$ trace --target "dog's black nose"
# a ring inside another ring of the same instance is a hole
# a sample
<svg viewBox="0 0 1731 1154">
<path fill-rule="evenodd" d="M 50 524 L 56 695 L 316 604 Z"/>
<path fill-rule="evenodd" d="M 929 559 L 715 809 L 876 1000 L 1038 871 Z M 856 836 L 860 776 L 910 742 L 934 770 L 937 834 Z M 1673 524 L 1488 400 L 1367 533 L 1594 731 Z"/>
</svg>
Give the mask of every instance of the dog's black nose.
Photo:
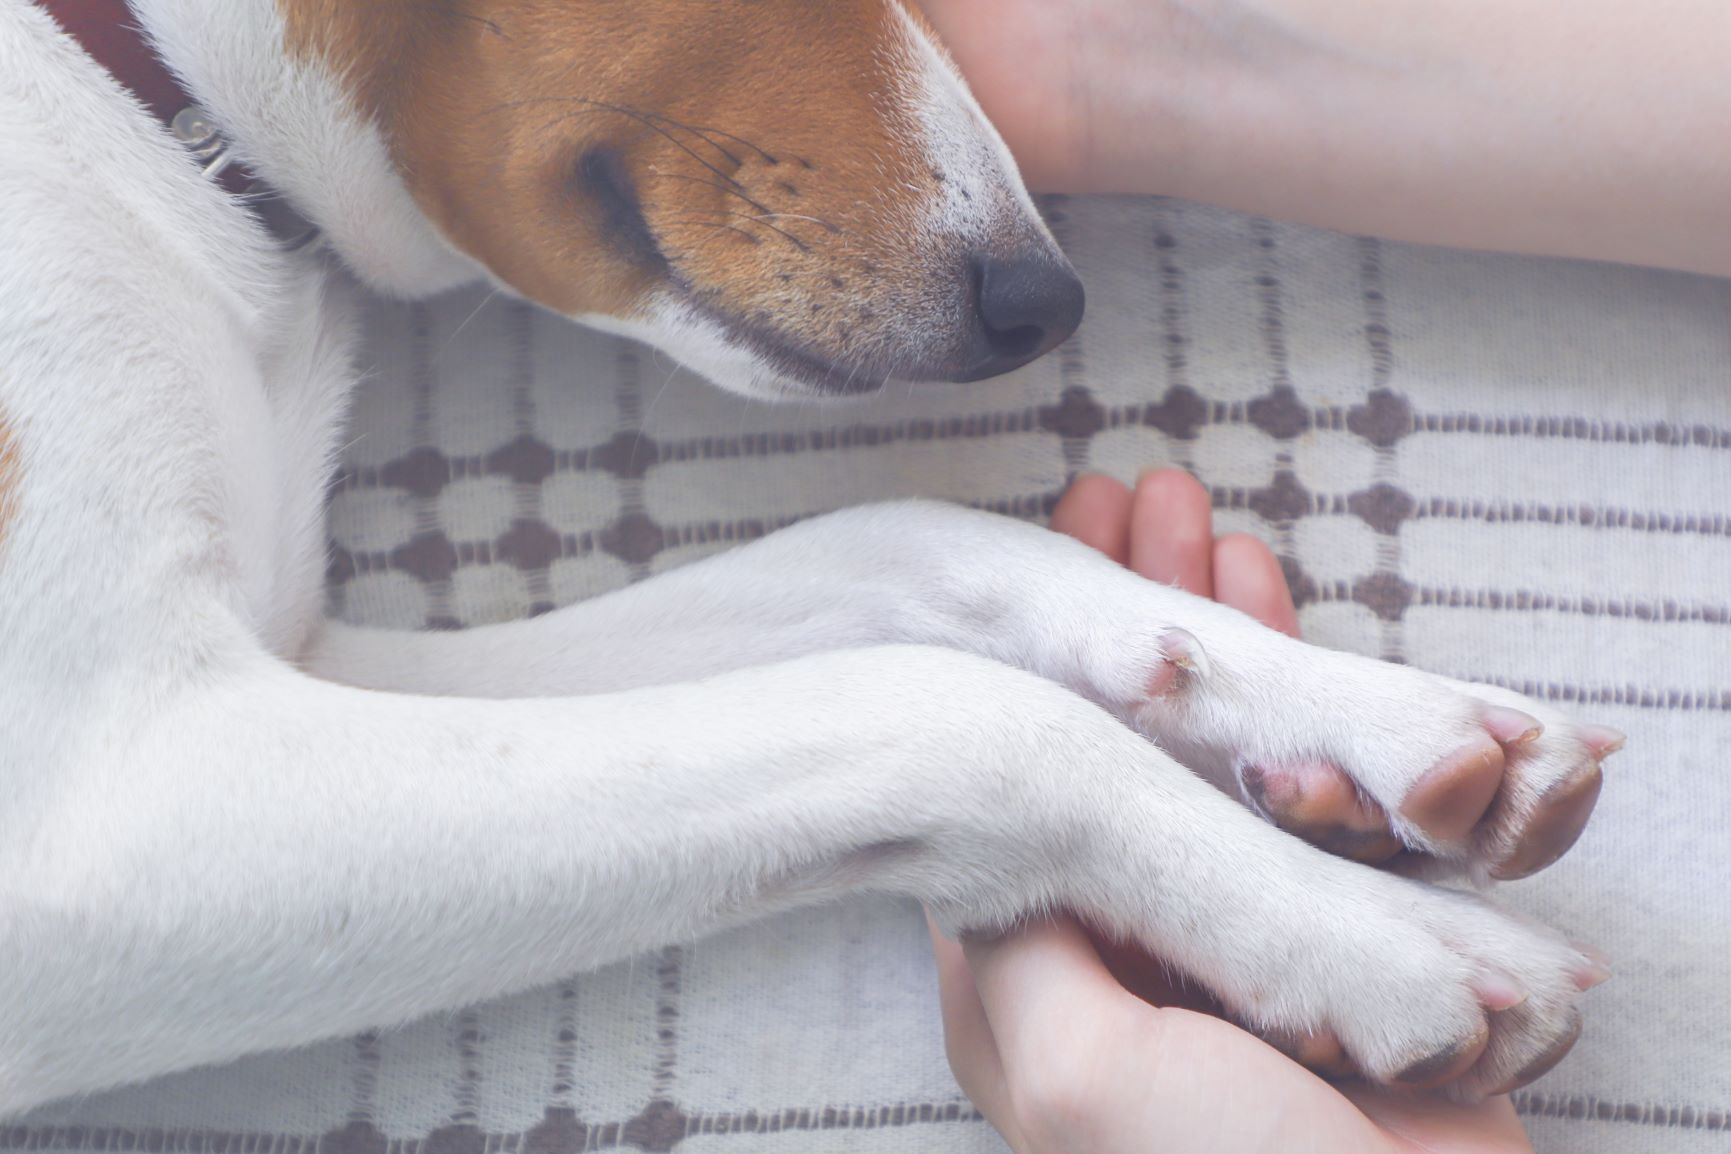
<svg viewBox="0 0 1731 1154">
<path fill-rule="evenodd" d="M 1041 357 L 1070 337 L 1079 328 L 1085 308 L 1085 290 L 1070 266 L 1045 254 L 1013 258 L 981 257 L 974 263 L 977 288 L 973 363 L 957 378 L 964 381 L 980 380 L 1011 371 Z"/>
</svg>

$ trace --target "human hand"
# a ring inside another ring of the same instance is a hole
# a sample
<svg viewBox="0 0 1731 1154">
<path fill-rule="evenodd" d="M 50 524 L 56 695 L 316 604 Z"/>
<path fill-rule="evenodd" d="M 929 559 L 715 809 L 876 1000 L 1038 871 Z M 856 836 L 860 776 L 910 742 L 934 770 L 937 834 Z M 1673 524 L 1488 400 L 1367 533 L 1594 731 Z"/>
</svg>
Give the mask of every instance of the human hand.
<svg viewBox="0 0 1731 1154">
<path fill-rule="evenodd" d="M 999 940 L 951 943 L 933 929 L 950 1062 L 964 1090 L 1018 1154 L 1241 1154 L 1316 1151 L 1380 1154 L 1514 1154 L 1532 1150 L 1506 1097 L 1473 1106 L 1359 1086 L 1333 1086 L 1259 1038 L 1199 1009 L 1197 994 L 1172 986 L 1159 963 L 1119 948 L 1100 949 L 1074 920 L 1062 918 L 1030 925 Z M 1280 567 L 1266 545 L 1242 534 L 1214 540 L 1209 494 L 1189 476 L 1169 470 L 1145 476 L 1134 493 L 1105 477 L 1082 478 L 1054 512 L 1053 527 L 1099 549 L 1150 579 L 1170 582 L 1238 608 L 1274 628 L 1297 635 L 1297 616 Z M 1306 1059 L 1325 1064 L 1329 1055 L 1310 1051 Z"/>
</svg>

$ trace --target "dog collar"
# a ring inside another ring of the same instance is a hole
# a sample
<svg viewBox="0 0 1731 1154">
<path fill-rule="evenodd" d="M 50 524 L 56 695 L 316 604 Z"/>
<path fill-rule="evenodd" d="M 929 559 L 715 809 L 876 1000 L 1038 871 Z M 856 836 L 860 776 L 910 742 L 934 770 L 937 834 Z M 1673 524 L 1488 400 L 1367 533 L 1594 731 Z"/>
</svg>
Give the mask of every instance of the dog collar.
<svg viewBox="0 0 1731 1154">
<path fill-rule="evenodd" d="M 163 124 L 206 174 L 245 202 L 288 249 L 304 249 L 318 240 L 318 230 L 299 216 L 281 195 L 263 183 L 235 159 L 230 143 L 153 49 L 125 0 L 35 0 L 59 26 Z"/>
</svg>

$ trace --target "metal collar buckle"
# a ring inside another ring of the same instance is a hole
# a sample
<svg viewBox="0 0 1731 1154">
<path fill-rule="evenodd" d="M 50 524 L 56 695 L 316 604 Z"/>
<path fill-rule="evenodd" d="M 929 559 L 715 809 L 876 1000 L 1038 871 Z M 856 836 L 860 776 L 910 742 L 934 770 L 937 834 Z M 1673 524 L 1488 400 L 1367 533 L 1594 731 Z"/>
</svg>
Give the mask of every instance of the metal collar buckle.
<svg viewBox="0 0 1731 1154">
<path fill-rule="evenodd" d="M 172 134 L 187 150 L 207 177 L 218 180 L 236 161 L 229 143 L 203 109 L 194 104 L 181 109 L 172 119 L 169 126 Z M 288 251 L 295 252 L 312 249 L 323 241 L 319 230 L 294 211 L 280 194 L 271 192 L 241 194 L 249 206 Z"/>
</svg>

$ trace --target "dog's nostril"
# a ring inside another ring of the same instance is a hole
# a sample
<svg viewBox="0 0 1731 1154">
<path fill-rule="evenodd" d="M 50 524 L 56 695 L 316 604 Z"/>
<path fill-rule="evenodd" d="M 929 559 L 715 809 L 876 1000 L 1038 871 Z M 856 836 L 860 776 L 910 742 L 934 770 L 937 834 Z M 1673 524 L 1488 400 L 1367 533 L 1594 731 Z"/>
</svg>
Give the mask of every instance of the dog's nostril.
<svg viewBox="0 0 1731 1154">
<path fill-rule="evenodd" d="M 989 256 L 978 258 L 975 264 L 977 320 L 983 339 L 979 342 L 983 355 L 972 376 L 981 377 L 1005 372 L 1046 353 L 1071 336 L 1081 322 L 1086 298 L 1081 282 L 1066 264 L 1043 253 L 1028 257 L 1004 258 Z"/>
<path fill-rule="evenodd" d="M 988 341 L 995 352 L 1002 356 L 1017 357 L 1026 356 L 1034 352 L 1044 341 L 1046 330 L 1036 325 L 1025 324 L 1006 330 L 994 329 L 989 321 L 985 323 Z"/>
</svg>

